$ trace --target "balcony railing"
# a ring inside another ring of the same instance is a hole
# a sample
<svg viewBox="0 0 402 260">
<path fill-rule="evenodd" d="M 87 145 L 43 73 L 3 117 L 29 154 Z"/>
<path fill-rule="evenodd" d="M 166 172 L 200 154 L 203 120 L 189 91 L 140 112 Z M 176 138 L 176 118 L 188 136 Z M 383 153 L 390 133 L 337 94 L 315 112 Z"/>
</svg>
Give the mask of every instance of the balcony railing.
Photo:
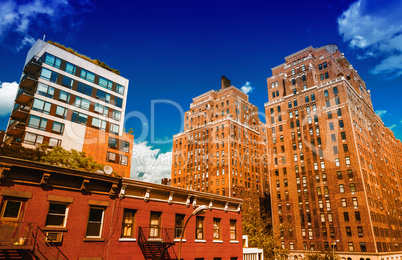
<svg viewBox="0 0 402 260">
<path fill-rule="evenodd" d="M 27 117 L 30 111 L 30 107 L 22 104 L 18 105 L 16 103 L 16 107 L 13 110 L 11 114 L 11 118 L 21 121 Z"/>
<path fill-rule="evenodd" d="M 36 75 L 28 73 L 29 74 L 25 74 L 22 78 L 19 85 L 24 88 L 32 89 L 33 88 L 37 85 L 38 81 L 38 77 Z"/>
<path fill-rule="evenodd" d="M 21 134 L 25 131 L 26 125 L 27 124 L 18 121 L 14 121 L 14 122 L 10 124 L 7 130 L 6 134 L 10 136 L 17 136 Z"/>
<path fill-rule="evenodd" d="M 20 103 L 25 104 L 29 103 L 32 99 L 34 95 L 34 92 L 30 91 L 26 89 L 19 89 L 16 99 L 16 102 Z"/>
<path fill-rule="evenodd" d="M 32 246 L 34 241 L 32 233 L 36 225 L 33 223 L 20 222 L 12 221 L 0 221 L 0 243 L 1 247 L 6 246 Z"/>
<path fill-rule="evenodd" d="M 34 56 L 25 66 L 23 71 L 24 71 L 25 74 L 36 74 L 40 69 L 42 64 L 43 63 L 39 61 L 39 57 L 38 56 Z"/>
</svg>

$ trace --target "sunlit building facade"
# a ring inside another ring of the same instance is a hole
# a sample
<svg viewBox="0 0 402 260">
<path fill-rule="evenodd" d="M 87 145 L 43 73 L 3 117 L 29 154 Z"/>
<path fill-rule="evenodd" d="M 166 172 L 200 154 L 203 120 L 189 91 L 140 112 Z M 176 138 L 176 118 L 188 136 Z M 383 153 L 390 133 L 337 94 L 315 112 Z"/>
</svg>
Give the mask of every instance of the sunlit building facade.
<svg viewBox="0 0 402 260">
<path fill-rule="evenodd" d="M 402 250 L 402 240 L 401 165 L 402 145 L 374 112 L 370 92 L 356 71 L 334 44 L 318 48 L 309 47 L 286 57 L 284 63 L 272 68 L 272 76 L 267 79 L 269 102 L 265 104 L 266 120 L 267 125 L 270 187 L 272 196 L 272 215 L 274 231 L 281 236 L 281 246 L 296 254 L 312 250 L 334 250 L 347 259 L 359 259 L 367 253 L 367 258 L 386 256 L 399 257 Z"/>
<path fill-rule="evenodd" d="M 101 63 L 90 59 L 58 44 L 38 40 L 28 52 L 14 105 L 6 132 L 5 143 L 21 144 L 27 147 L 34 147 L 39 144 L 48 143 L 50 147 L 61 146 L 68 150 L 73 149 L 84 152 L 102 164 L 108 164 L 120 175 L 128 177 L 130 173 L 131 151 L 134 136 L 124 133 L 123 126 L 128 86 L 128 80 Z"/>
<path fill-rule="evenodd" d="M 173 145 L 171 181 L 172 186 L 207 192 L 232 197 L 246 197 L 252 194 L 261 195 L 268 190 L 265 176 L 267 172 L 266 157 L 266 136 L 265 125 L 258 119 L 258 109 L 248 101 L 248 95 L 235 87 L 230 85 L 230 81 L 223 77 L 221 89 L 217 91 L 213 90 L 194 98 L 189 110 L 184 114 L 184 131 L 174 136 Z"/>
</svg>

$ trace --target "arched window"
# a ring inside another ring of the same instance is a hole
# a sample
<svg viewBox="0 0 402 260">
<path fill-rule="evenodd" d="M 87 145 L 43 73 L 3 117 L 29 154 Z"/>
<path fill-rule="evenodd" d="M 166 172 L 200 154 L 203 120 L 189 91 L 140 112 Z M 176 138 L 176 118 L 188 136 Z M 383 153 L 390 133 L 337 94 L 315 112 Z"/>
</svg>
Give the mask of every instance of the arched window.
<svg viewBox="0 0 402 260">
<path fill-rule="evenodd" d="M 306 81 L 306 76 L 304 75 L 302 75 L 302 81 Z"/>
<path fill-rule="evenodd" d="M 334 87 L 333 90 L 334 95 L 337 95 L 338 93 L 337 87 Z"/>
<path fill-rule="evenodd" d="M 274 112 L 274 109 L 272 107 L 270 110 L 271 114 L 275 113 Z"/>
<path fill-rule="evenodd" d="M 281 107 L 279 105 L 277 108 L 278 113 L 279 112 L 281 112 Z"/>
<path fill-rule="evenodd" d="M 292 79 L 292 85 L 295 85 L 295 79 Z"/>
<path fill-rule="evenodd" d="M 311 94 L 311 101 L 315 101 L 315 94 L 313 94 L 315 93 Z"/>
<path fill-rule="evenodd" d="M 309 96 L 305 96 L 305 102 L 308 103 L 309 101 Z"/>
<path fill-rule="evenodd" d="M 324 92 L 324 96 L 327 97 L 328 97 L 328 91 L 326 89 Z"/>
</svg>

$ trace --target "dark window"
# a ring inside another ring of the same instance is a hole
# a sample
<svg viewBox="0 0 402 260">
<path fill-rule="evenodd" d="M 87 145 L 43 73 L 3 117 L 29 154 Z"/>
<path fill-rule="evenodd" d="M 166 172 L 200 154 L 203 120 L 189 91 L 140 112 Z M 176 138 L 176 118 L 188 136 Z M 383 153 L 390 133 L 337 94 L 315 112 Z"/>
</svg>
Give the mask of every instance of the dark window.
<svg viewBox="0 0 402 260">
<path fill-rule="evenodd" d="M 302 75 L 302 81 L 306 81 L 306 76 L 304 75 Z"/>
<path fill-rule="evenodd" d="M 327 62 L 324 62 L 323 64 L 323 68 L 327 68 Z"/>
<path fill-rule="evenodd" d="M 339 120 L 339 127 L 341 128 L 345 127 L 344 126 L 343 120 Z"/>
<path fill-rule="evenodd" d="M 295 79 L 292 79 L 292 85 L 295 85 L 296 81 Z"/>
<path fill-rule="evenodd" d="M 347 222 L 349 222 L 349 216 L 348 212 L 343 212 L 344 217 L 344 221 Z"/>
<path fill-rule="evenodd" d="M 305 102 L 308 103 L 309 101 L 309 96 L 305 96 Z"/>
<path fill-rule="evenodd" d="M 62 85 L 67 87 L 70 88 L 73 86 L 73 80 L 70 78 L 66 76 L 63 77 Z"/>
<path fill-rule="evenodd" d="M 338 93 L 337 87 L 334 87 L 333 90 L 334 95 L 337 95 Z"/>
<path fill-rule="evenodd" d="M 346 139 L 346 135 L 345 132 L 341 132 L 341 136 L 342 140 L 345 140 Z"/>
<path fill-rule="evenodd" d="M 104 211 L 104 208 L 94 207 L 91 206 L 90 209 L 87 228 L 86 237 L 101 237 L 102 224 Z"/>
<path fill-rule="evenodd" d="M 358 211 L 355 212 L 355 217 L 356 221 L 361 221 L 360 212 Z"/>
<path fill-rule="evenodd" d="M 331 119 L 332 117 L 332 112 L 330 111 L 327 112 L 328 119 Z"/>
<path fill-rule="evenodd" d="M 343 144 L 343 148 L 344 152 L 348 152 L 348 145 L 347 144 Z"/>
<path fill-rule="evenodd" d="M 47 226 L 57 226 L 61 227 L 65 226 L 65 223 L 67 206 L 66 204 L 54 203 L 50 203 L 49 207 L 49 211 L 47 216 L 46 225 Z"/>
<path fill-rule="evenodd" d="M 115 101 L 114 105 L 118 107 L 122 108 L 123 99 L 118 97 L 115 97 Z"/>
<path fill-rule="evenodd" d="M 176 238 L 180 238 L 183 230 L 184 225 L 184 221 L 185 215 L 181 214 L 176 214 L 175 217 L 175 236 Z"/>
<path fill-rule="evenodd" d="M 311 94 L 311 101 L 315 101 L 315 94 Z"/>
<path fill-rule="evenodd" d="M 91 96 L 92 94 L 92 87 L 83 83 L 79 82 L 78 85 L 77 91 L 86 95 Z"/>
<path fill-rule="evenodd" d="M 88 117 L 88 116 L 82 113 L 81 113 L 74 111 L 72 114 L 72 116 L 71 121 L 74 122 L 81 124 L 82 124 L 86 125 Z"/>
<path fill-rule="evenodd" d="M 329 77 L 329 76 L 328 72 L 325 72 L 325 79 L 328 79 Z"/>
<path fill-rule="evenodd" d="M 337 110 L 337 115 L 340 116 L 342 115 L 342 112 L 340 108 L 338 109 Z"/>
</svg>

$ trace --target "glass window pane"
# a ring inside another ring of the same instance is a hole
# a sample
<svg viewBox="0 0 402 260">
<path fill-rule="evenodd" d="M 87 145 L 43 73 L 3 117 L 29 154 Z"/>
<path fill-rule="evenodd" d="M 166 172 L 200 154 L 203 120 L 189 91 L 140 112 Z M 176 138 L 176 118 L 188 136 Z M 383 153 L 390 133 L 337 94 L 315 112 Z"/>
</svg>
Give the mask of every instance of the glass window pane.
<svg viewBox="0 0 402 260">
<path fill-rule="evenodd" d="M 3 216 L 1 217 L 8 218 L 18 218 L 18 217 L 22 202 L 18 201 L 14 201 L 8 200 L 6 202 L 6 206 L 4 210 Z"/>
<path fill-rule="evenodd" d="M 41 75 L 41 77 L 45 79 L 50 80 L 50 79 L 52 75 L 52 71 L 49 70 L 45 68 L 42 68 Z"/>
</svg>

